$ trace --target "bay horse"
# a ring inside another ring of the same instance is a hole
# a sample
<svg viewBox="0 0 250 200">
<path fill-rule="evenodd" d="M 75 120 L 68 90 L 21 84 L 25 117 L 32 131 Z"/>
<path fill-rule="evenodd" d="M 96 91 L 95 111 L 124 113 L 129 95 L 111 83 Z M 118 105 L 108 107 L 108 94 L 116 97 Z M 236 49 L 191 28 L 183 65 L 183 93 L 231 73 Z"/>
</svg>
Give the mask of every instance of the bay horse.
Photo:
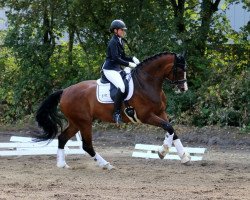
<svg viewBox="0 0 250 200">
<path fill-rule="evenodd" d="M 112 103 L 106 104 L 101 103 L 96 99 L 97 80 L 86 80 L 62 90 L 56 91 L 45 99 L 40 106 L 36 114 L 36 120 L 44 132 L 36 136 L 40 140 L 52 140 L 57 136 L 60 126 L 62 131 L 62 122 L 58 112 L 58 104 L 60 105 L 60 109 L 68 121 L 67 127 L 61 133 L 58 137 L 57 167 L 64 168 L 68 168 L 65 158 L 64 148 L 67 141 L 80 131 L 82 140 L 82 149 L 86 152 L 97 162 L 100 167 L 112 170 L 113 166 L 103 158 L 94 150 L 92 142 L 92 122 L 96 119 L 106 122 L 114 123 L 112 116 L 114 107 Z M 186 68 L 186 62 L 184 56 L 173 53 L 163 52 L 148 58 L 141 62 L 136 68 L 132 69 L 131 74 L 134 84 L 134 92 L 132 97 L 128 101 L 129 105 L 135 109 L 139 122 L 163 128 L 166 132 L 165 139 L 162 146 L 158 151 L 158 155 L 162 160 L 167 153 L 170 147 L 174 144 L 183 164 L 191 161 L 189 153 L 185 152 L 181 142 L 169 121 L 166 111 L 166 96 L 162 88 L 163 83 L 166 79 L 172 84 L 177 86 L 180 91 L 187 91 Z M 128 123 L 131 121 L 123 112 L 122 116 L 123 122 Z"/>
</svg>

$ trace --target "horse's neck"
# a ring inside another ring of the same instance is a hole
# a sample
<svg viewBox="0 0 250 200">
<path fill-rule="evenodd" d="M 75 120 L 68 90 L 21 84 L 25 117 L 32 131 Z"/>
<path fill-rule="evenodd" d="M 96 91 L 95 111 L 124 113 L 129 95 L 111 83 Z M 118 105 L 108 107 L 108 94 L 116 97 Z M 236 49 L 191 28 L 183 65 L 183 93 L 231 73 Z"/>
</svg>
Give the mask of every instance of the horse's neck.
<svg viewBox="0 0 250 200">
<path fill-rule="evenodd" d="M 159 72 L 161 71 L 160 66 L 162 64 L 156 61 L 155 61 L 153 62 L 152 62 L 146 66 L 144 66 L 142 70 L 144 70 L 142 71 L 148 74 L 152 77 L 158 78 L 162 76 L 163 75 Z"/>
<path fill-rule="evenodd" d="M 146 82 L 157 87 L 161 88 L 163 83 L 165 73 L 164 68 L 165 64 L 166 65 L 163 59 L 159 60 L 154 61 L 143 67 L 143 69 L 141 69 L 142 79 Z"/>
<path fill-rule="evenodd" d="M 158 75 L 160 74 L 155 70 L 158 66 L 157 67 L 157 63 L 150 63 L 150 64 L 140 69 L 138 69 L 138 71 L 134 77 L 135 89 L 139 91 L 145 95 L 146 96 L 148 96 L 154 99 L 154 101 L 158 101 L 155 98 L 159 99 L 157 98 L 159 97 L 162 90 L 163 80 L 164 80 L 162 75 Z"/>
</svg>

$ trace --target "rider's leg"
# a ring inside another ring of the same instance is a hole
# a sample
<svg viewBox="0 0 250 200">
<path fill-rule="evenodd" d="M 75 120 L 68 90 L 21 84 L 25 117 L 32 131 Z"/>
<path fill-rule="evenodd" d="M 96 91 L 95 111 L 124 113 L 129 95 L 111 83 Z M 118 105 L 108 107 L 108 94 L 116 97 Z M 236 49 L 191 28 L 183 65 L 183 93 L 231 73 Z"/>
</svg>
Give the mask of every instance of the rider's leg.
<svg viewBox="0 0 250 200">
<path fill-rule="evenodd" d="M 113 117 L 114 121 L 118 124 L 122 122 L 121 115 L 121 109 L 122 103 L 124 99 L 125 86 L 122 79 L 120 74 L 118 71 L 110 70 L 103 70 L 104 73 L 107 79 L 113 84 L 117 87 L 117 92 L 114 101 L 114 110 Z"/>
<path fill-rule="evenodd" d="M 122 78 L 120 74 L 121 71 L 109 70 L 107 70 L 103 69 L 103 72 L 107 79 L 118 88 L 120 88 L 121 92 L 124 93 L 125 91 L 125 86 L 123 82 Z"/>
<path fill-rule="evenodd" d="M 122 103 L 124 99 L 124 93 L 121 92 L 120 88 L 118 88 L 117 91 L 114 101 L 114 110 L 113 117 L 114 121 L 118 124 L 122 123 L 121 112 Z"/>
</svg>

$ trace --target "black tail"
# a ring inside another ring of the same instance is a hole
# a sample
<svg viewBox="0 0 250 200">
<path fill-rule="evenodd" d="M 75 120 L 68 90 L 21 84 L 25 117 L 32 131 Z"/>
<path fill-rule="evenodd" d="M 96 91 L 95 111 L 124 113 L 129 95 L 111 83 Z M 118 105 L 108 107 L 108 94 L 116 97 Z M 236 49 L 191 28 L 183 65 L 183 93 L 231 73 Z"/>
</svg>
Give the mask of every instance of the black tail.
<svg viewBox="0 0 250 200">
<path fill-rule="evenodd" d="M 63 94 L 63 89 L 55 92 L 49 96 L 43 101 L 36 114 L 36 121 L 38 122 L 38 126 L 42 128 L 44 131 L 42 134 L 36 135 L 37 141 L 51 140 L 55 138 L 58 132 L 58 124 L 62 130 L 62 123 L 61 118 L 58 114 L 57 107 L 61 97 L 62 92 Z"/>
</svg>

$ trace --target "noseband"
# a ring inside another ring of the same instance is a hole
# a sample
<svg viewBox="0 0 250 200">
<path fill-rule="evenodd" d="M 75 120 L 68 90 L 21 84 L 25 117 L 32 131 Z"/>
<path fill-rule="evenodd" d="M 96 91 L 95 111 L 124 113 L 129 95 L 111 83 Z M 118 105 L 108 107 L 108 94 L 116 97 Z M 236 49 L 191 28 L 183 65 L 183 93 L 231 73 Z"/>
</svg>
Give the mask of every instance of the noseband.
<svg viewBox="0 0 250 200">
<path fill-rule="evenodd" d="M 177 78 L 177 72 L 178 68 L 179 68 L 185 72 L 186 70 L 186 65 L 184 61 L 184 63 L 180 62 L 180 57 L 175 54 L 175 59 L 174 64 L 172 68 L 173 78 L 173 80 L 167 79 L 166 80 L 171 84 L 176 85 L 180 85 L 185 83 L 186 81 L 187 83 L 187 79 L 176 80 Z"/>
</svg>

